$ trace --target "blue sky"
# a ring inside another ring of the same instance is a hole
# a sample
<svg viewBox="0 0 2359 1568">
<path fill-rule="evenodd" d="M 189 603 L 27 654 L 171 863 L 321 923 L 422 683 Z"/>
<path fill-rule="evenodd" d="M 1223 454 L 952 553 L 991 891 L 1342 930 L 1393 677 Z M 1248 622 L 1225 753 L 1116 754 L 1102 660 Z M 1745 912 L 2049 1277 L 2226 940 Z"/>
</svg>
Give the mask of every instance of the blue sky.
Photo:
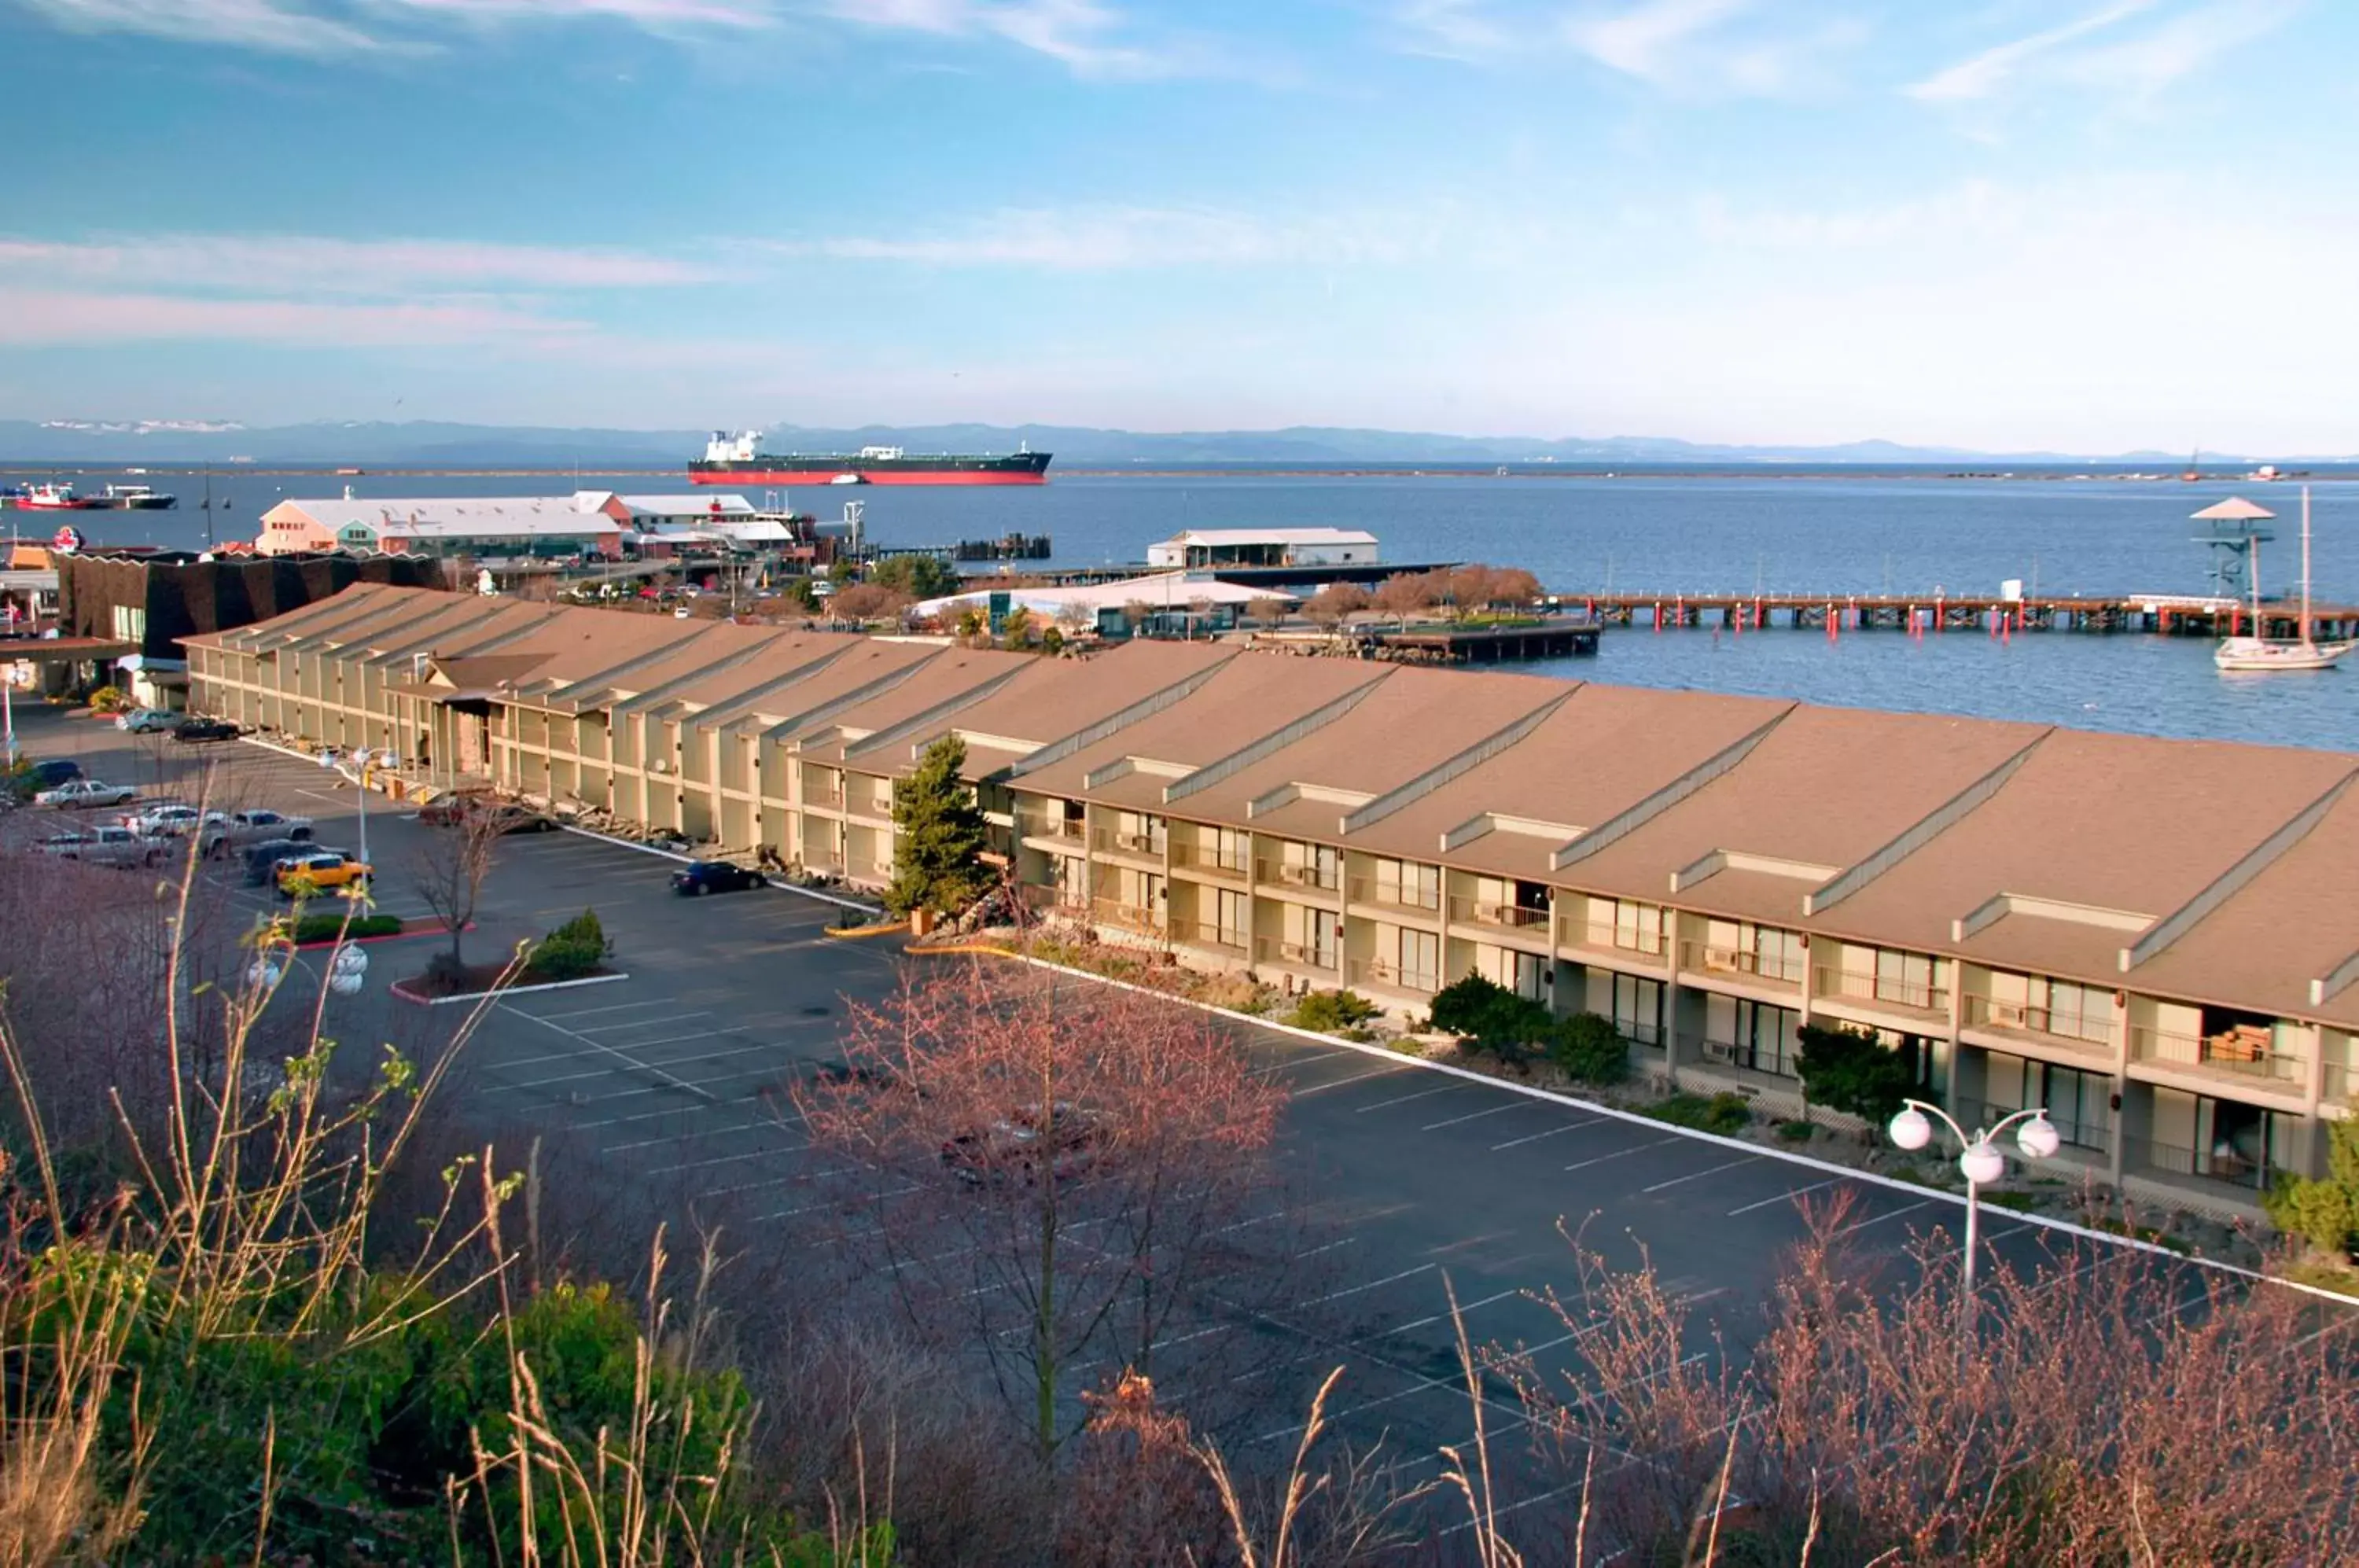
<svg viewBox="0 0 2359 1568">
<path fill-rule="evenodd" d="M 990 419 L 1183 429 L 1337 422 L 1455 431 L 1802 442 L 1881 437 L 1989 447 L 2359 452 L 2347 367 L 2359 357 L 2350 158 L 2359 144 L 2359 8 L 2319 0 L 0 0 L 0 418 L 440 419 L 642 426 Z"/>
</svg>

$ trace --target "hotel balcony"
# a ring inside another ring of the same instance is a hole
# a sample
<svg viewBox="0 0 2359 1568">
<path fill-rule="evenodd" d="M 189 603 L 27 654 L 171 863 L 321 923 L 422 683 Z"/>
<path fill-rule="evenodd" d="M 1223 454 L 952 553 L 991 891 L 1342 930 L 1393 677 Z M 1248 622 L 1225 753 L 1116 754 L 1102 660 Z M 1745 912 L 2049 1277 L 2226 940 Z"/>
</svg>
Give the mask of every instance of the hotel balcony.
<svg viewBox="0 0 2359 1568">
<path fill-rule="evenodd" d="M 2130 1055 L 2132 1065 L 2173 1070 L 2181 1077 L 2208 1079 L 2216 1083 L 2236 1083 L 2249 1091 L 2299 1098 L 2306 1097 L 2308 1065 L 2307 1058 L 2273 1050 L 2270 1030 L 2232 1029 L 2208 1038 L 2135 1025 L 2130 1029 Z"/>
<path fill-rule="evenodd" d="M 1353 988 L 1386 990 L 1408 996 L 1430 997 L 1440 988 L 1438 975 L 1403 970 L 1398 964 L 1384 959 L 1353 959 L 1347 964 L 1347 982 Z"/>
<path fill-rule="evenodd" d="M 1731 984 L 1749 993 L 1776 994 L 1789 998 L 1799 996 L 1807 973 L 1807 964 L 1798 958 L 1762 954 L 1752 950 L 1682 941 L 1678 944 L 1679 968 L 1684 975 L 1710 982 Z"/>
<path fill-rule="evenodd" d="M 1167 838 L 1162 832 L 1135 832 L 1099 828 L 1091 833 L 1092 850 L 1100 855 L 1113 855 L 1141 862 L 1151 863 L 1159 869 L 1165 859 Z"/>
<path fill-rule="evenodd" d="M 1220 849 L 1183 842 L 1172 845 L 1170 864 L 1174 870 L 1190 872 L 1198 876 L 1243 882 L 1249 877 L 1249 862 L 1242 848 L 1223 853 Z"/>
<path fill-rule="evenodd" d="M 2160 1180 L 2171 1186 L 2227 1200 L 2248 1207 L 2256 1205 L 2273 1173 L 2268 1167 L 2246 1155 L 2223 1147 L 2205 1151 L 2142 1138 L 2125 1137 L 2122 1140 L 2125 1175 Z"/>
<path fill-rule="evenodd" d="M 1109 898 L 1101 897 L 1092 899 L 1091 919 L 1095 924 L 1139 935 L 1161 939 L 1165 932 L 1165 920 L 1159 912 Z"/>
<path fill-rule="evenodd" d="M 2063 1154 L 2082 1163 L 2104 1156 L 2110 1150 L 2115 1134 L 2109 1124 L 2076 1122 L 2050 1112 L 2049 1119 L 2060 1137 Z M 1968 1099 L 1961 1101 L 1951 1109 L 1963 1127 L 1986 1130 L 2024 1107 Z M 2011 1145 L 2014 1135 L 2012 1129 L 2001 1142 Z"/>
<path fill-rule="evenodd" d="M 1017 818 L 1019 834 L 1024 838 L 1059 843 L 1077 848 L 1086 842 L 1086 831 L 1082 820 L 1026 813 Z"/>
<path fill-rule="evenodd" d="M 1307 972 L 1332 982 L 1337 968 L 1336 954 L 1332 949 L 1321 950 L 1311 944 L 1269 937 L 1256 937 L 1253 943 L 1253 955 L 1256 964 L 1278 964 Z"/>
<path fill-rule="evenodd" d="M 1930 1028 L 1946 1032 L 1951 992 L 1946 986 L 1897 980 L 1826 966 L 1813 968 L 1813 999 L 1914 1033 Z"/>
<path fill-rule="evenodd" d="M 1971 994 L 1962 996 L 1962 1035 L 1979 1037 L 1969 1042 L 2009 1049 L 2047 1048 L 2092 1062 L 2112 1062 L 2115 1052 L 2110 1019 L 2093 1029 L 2075 1014 L 2060 1018 L 2050 1009 Z"/>
<path fill-rule="evenodd" d="M 1550 945 L 1551 913 L 1548 909 L 1532 909 L 1508 902 L 1452 896 L 1449 900 L 1449 918 L 1453 924 L 1479 927 L 1491 931 L 1526 939 L 1533 946 L 1543 950 Z"/>
<path fill-rule="evenodd" d="M 1560 911 L 1554 924 L 1555 942 L 1577 961 L 1589 965 L 1650 976 L 1666 976 L 1669 972 L 1670 943 L 1659 931 L 1627 931 L 1608 923 L 1590 922 Z"/>
<path fill-rule="evenodd" d="M 2323 1065 L 2321 1102 L 2325 1106 L 2349 1105 L 2354 1095 L 2359 1095 L 2359 1068 L 2346 1063 L 2329 1062 Z"/>
<path fill-rule="evenodd" d="M 893 873 L 890 866 L 864 856 L 849 858 L 844 862 L 842 874 L 846 880 L 866 884 L 884 885 L 892 881 Z"/>
<path fill-rule="evenodd" d="M 1342 877 L 1338 868 L 1256 858 L 1255 865 L 1255 879 L 1258 882 L 1331 898 L 1340 891 Z"/>
<path fill-rule="evenodd" d="M 1201 921 L 1182 921 L 1175 924 L 1172 940 L 1192 949 L 1241 960 L 1251 957 L 1251 949 L 1244 931 Z"/>
<path fill-rule="evenodd" d="M 1441 904 L 1440 889 L 1405 888 L 1397 884 L 1366 877 L 1352 877 L 1348 883 L 1348 897 L 1350 903 L 1397 915 L 1403 914 L 1430 918 L 1439 913 Z"/>
</svg>

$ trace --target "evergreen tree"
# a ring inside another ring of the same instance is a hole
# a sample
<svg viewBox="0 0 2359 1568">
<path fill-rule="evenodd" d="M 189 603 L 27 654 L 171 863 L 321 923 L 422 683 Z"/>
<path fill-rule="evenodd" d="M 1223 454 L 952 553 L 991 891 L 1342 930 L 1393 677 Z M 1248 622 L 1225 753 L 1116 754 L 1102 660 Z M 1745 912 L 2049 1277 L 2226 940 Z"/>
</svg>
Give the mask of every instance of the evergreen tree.
<svg viewBox="0 0 2359 1568">
<path fill-rule="evenodd" d="M 937 739 L 923 751 L 913 772 L 899 782 L 894 795 L 893 816 L 897 830 L 893 882 L 886 894 L 888 908 L 897 914 L 926 907 L 944 914 L 957 914 L 985 891 L 990 879 L 980 858 L 987 842 L 985 818 L 961 774 L 967 756 L 963 740 L 954 734 Z"/>
</svg>

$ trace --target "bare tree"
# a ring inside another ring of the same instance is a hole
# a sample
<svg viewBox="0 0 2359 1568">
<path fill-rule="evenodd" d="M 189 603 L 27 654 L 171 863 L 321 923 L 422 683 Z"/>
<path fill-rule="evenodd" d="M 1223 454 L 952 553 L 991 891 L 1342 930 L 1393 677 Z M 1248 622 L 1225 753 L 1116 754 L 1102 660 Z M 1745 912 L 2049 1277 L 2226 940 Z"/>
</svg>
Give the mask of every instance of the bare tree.
<svg viewBox="0 0 2359 1568">
<path fill-rule="evenodd" d="M 883 584 L 863 582 L 841 588 L 831 599 L 830 607 L 836 614 L 847 619 L 859 620 L 879 619 L 897 615 L 913 603 L 907 594 Z"/>
<path fill-rule="evenodd" d="M 454 967 L 463 964 L 462 940 L 465 930 L 473 922 L 484 884 L 494 867 L 497 845 L 506 826 L 500 808 L 474 805 L 462 807 L 451 827 L 431 831 L 411 860 L 411 874 L 415 887 L 451 938 L 450 961 Z"/>
<path fill-rule="evenodd" d="M 1386 579 L 1378 587 L 1373 598 L 1373 606 L 1388 615 L 1402 617 L 1423 613 L 1434 607 L 1440 600 L 1445 591 L 1442 573 L 1419 572 L 1416 573 L 1397 573 Z"/>
<path fill-rule="evenodd" d="M 1275 596 L 1253 599 L 1248 606 L 1248 614 L 1257 626 L 1273 628 L 1282 623 L 1288 610 L 1288 601 Z"/>
<path fill-rule="evenodd" d="M 1367 609 L 1372 602 L 1368 592 L 1356 584 L 1343 583 L 1332 583 L 1323 587 L 1306 604 L 1305 614 L 1314 624 L 1331 631 L 1351 615 Z"/>
<path fill-rule="evenodd" d="M 1269 1202 L 1266 1158 L 1284 1091 L 1249 1070 L 1240 1050 L 1195 1012 L 1139 993 L 977 965 L 912 984 L 882 1007 L 855 1010 L 846 1025 L 847 1072 L 796 1094 L 814 1145 L 836 1157 L 844 1205 L 863 1222 L 846 1238 L 890 1289 L 907 1323 L 984 1356 L 1044 1463 L 1078 1427 L 1078 1394 L 1112 1369 L 1147 1373 L 1168 1330 L 1184 1314 L 1221 1314 L 1258 1288 L 1243 1271 L 1271 1267 L 1224 1230 L 1249 1203 Z"/>
</svg>

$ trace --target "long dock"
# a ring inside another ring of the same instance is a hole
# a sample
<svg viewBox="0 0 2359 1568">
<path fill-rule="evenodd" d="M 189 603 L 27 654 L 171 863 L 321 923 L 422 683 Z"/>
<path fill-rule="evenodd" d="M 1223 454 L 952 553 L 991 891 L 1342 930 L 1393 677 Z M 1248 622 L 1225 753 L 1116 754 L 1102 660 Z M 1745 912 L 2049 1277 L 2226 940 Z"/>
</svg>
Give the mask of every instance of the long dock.
<svg viewBox="0 0 2359 1568">
<path fill-rule="evenodd" d="M 2166 595 L 2039 595 L 2028 596 L 1922 594 L 1618 593 L 1557 596 L 1558 605 L 1603 625 L 1666 629 L 1710 627 L 1735 632 L 1777 628 L 1831 631 L 1888 629 L 1905 633 L 2067 631 L 2217 637 L 2239 634 L 2289 638 L 2300 636 L 2299 605 L 2280 601 L 2264 601 L 2257 629 L 2250 605 L 2225 599 Z M 2359 636 L 2359 607 L 2318 604 L 2310 609 L 2311 636 L 2331 641 Z"/>
</svg>

